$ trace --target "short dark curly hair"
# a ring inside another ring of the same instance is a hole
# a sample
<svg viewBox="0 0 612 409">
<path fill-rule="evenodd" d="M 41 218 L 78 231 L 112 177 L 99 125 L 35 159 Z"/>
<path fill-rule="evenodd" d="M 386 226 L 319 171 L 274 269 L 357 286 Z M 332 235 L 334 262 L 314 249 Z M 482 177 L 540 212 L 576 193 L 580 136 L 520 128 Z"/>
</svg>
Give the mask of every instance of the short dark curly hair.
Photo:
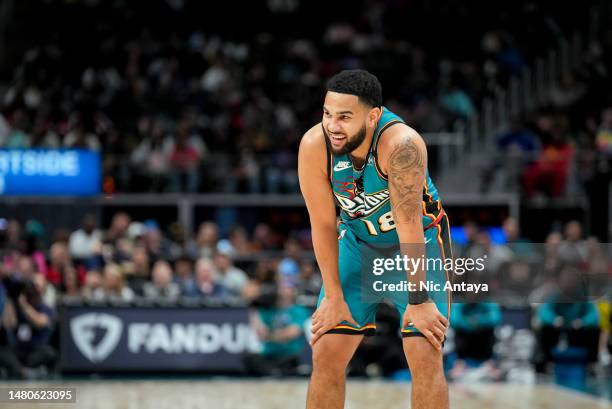
<svg viewBox="0 0 612 409">
<path fill-rule="evenodd" d="M 350 70 L 343 70 L 329 79 L 326 85 L 328 91 L 353 95 L 357 96 L 361 102 L 373 107 L 382 107 L 382 87 L 377 77 L 365 70 L 359 69 L 352 69 Z"/>
</svg>

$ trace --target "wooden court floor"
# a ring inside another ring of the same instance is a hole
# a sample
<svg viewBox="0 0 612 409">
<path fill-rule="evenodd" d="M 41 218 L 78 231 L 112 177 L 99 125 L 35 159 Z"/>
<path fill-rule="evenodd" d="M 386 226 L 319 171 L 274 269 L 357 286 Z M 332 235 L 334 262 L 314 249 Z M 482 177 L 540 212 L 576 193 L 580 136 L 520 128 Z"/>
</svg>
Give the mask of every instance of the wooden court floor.
<svg viewBox="0 0 612 409">
<path fill-rule="evenodd" d="M 69 404 L 0 403 L 0 408 L 99 409 L 281 409 L 304 408 L 307 384 L 305 380 L 162 380 L 145 381 L 131 380 L 125 381 L 90 380 L 82 381 L 43 383 L 0 383 L 0 389 L 14 386 L 29 387 L 76 387 L 77 402 Z M 612 402 L 550 385 L 537 385 L 533 386 L 504 384 L 457 385 L 450 385 L 451 408 L 456 409 L 593 409 L 612 408 Z M 410 384 L 366 380 L 349 382 L 347 389 L 346 409 L 409 409 Z"/>
</svg>

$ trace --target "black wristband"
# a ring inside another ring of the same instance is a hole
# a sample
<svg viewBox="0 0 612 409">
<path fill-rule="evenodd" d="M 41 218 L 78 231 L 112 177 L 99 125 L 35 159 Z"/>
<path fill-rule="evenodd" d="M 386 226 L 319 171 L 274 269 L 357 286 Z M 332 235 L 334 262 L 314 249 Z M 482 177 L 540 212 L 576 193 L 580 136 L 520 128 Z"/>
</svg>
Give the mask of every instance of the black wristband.
<svg viewBox="0 0 612 409">
<path fill-rule="evenodd" d="M 409 304 L 411 305 L 415 305 L 422 304 L 428 301 L 429 301 L 429 296 L 427 291 L 425 290 L 420 290 L 416 291 L 410 291 L 409 294 Z"/>
</svg>

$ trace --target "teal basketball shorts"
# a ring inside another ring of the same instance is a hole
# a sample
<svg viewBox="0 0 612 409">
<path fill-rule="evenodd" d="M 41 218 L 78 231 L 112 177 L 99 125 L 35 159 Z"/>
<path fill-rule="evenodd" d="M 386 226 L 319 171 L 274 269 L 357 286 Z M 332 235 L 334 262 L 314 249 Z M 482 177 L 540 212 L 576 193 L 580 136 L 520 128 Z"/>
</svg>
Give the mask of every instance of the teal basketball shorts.
<svg viewBox="0 0 612 409">
<path fill-rule="evenodd" d="M 362 335 L 370 336 L 376 334 L 376 325 L 375 321 L 377 306 L 386 300 L 394 305 L 400 316 L 400 321 L 408 302 L 409 296 L 407 289 L 403 291 L 380 291 L 384 284 L 394 280 L 388 275 L 377 276 L 372 274 L 372 255 L 368 245 L 354 235 L 351 230 L 347 228 L 339 237 L 339 276 L 344 297 L 353 318 L 360 325 L 356 326 L 345 321 L 341 322 L 327 333 Z M 440 259 L 440 263 L 431 263 L 430 268 L 426 269 L 426 280 L 431 283 L 438 283 L 438 291 L 429 292 L 429 296 L 436 305 L 441 314 L 450 320 L 451 295 L 449 290 L 444 291 L 444 284 L 450 280 L 452 272 L 444 266 L 444 261 L 452 257 L 449 222 L 447 216 L 443 214 L 438 223 L 425 230 L 425 256 L 427 260 Z M 402 337 L 424 336 L 410 323 L 401 328 Z M 406 270 L 395 271 L 395 277 L 401 277 L 407 281 Z M 318 298 L 317 308 L 325 295 L 323 287 Z M 399 245 L 395 245 L 393 251 L 399 255 Z"/>
</svg>

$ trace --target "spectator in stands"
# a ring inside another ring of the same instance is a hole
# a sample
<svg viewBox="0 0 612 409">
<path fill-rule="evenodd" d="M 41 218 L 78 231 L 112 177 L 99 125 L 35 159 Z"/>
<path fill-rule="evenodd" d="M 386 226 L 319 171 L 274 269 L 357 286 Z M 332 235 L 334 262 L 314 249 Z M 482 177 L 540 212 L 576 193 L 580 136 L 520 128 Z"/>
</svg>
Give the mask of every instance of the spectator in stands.
<svg viewBox="0 0 612 409">
<path fill-rule="evenodd" d="M 218 247 L 222 247 L 226 249 L 225 251 L 229 253 L 231 257 L 243 257 L 252 255 L 253 253 L 252 245 L 249 240 L 247 232 L 245 228 L 241 226 L 234 226 L 230 231 L 228 239 L 223 239 L 218 242 Z"/>
<path fill-rule="evenodd" d="M 524 305 L 530 294 L 537 278 L 535 273 L 536 269 L 526 260 L 521 258 L 514 258 L 513 260 L 503 263 L 500 268 L 500 272 L 497 276 L 495 281 L 498 287 L 499 292 L 503 299 L 505 305 Z"/>
<path fill-rule="evenodd" d="M 233 295 L 238 296 L 241 294 L 244 287 L 248 280 L 248 278 L 245 272 L 234 265 L 230 256 L 226 253 L 218 251 L 214 258 L 214 263 L 219 282 Z"/>
<path fill-rule="evenodd" d="M 15 250 L 19 248 L 19 244 L 21 240 L 22 236 L 22 228 L 21 224 L 18 220 L 14 219 L 9 219 L 6 224 L 6 238 L 5 247 L 6 249 Z"/>
<path fill-rule="evenodd" d="M 124 270 L 127 282 L 130 287 L 135 290 L 137 294 L 142 294 L 142 288 L 145 282 L 146 282 L 150 279 L 151 271 L 151 266 L 149 254 L 145 246 L 141 245 L 134 247 L 131 263 L 127 263 Z"/>
<path fill-rule="evenodd" d="M 186 119 L 182 119 L 177 126 L 174 143 L 171 149 L 169 158 L 170 168 L 170 190 L 174 192 L 183 191 L 193 193 L 198 191 L 200 186 L 200 171 L 199 167 L 204 153 L 204 148 L 201 140 L 198 136 L 190 137 L 189 132 L 189 124 Z"/>
<path fill-rule="evenodd" d="M 582 226 L 580 222 L 574 220 L 567 223 L 564 229 L 563 241 L 559 244 L 558 253 L 561 262 L 575 264 L 587 262 L 589 254 L 587 242 L 583 238 Z"/>
<path fill-rule="evenodd" d="M 122 237 L 116 241 L 115 245 L 111 248 L 112 255 L 110 261 L 118 264 L 123 267 L 124 264 L 128 264 L 131 260 L 134 249 L 134 241 L 127 237 Z"/>
<path fill-rule="evenodd" d="M 243 360 L 248 374 L 255 375 L 287 375 L 296 374 L 300 357 L 306 345 L 304 326 L 310 315 L 306 309 L 295 304 L 295 291 L 292 286 L 282 286 L 279 292 L 276 305 L 269 308 L 258 308 L 250 313 L 250 324 L 256 333 L 263 346 L 261 353 L 255 354 L 247 354 Z"/>
<path fill-rule="evenodd" d="M 523 175 L 523 185 L 526 195 L 530 197 L 538 193 L 553 197 L 559 197 L 564 193 L 569 170 L 574 153 L 574 149 L 568 141 L 567 134 L 568 126 L 567 119 L 562 117 L 553 118 L 551 125 L 545 130 L 549 133 L 544 141 L 541 153 L 534 163 L 530 165 Z"/>
<path fill-rule="evenodd" d="M 58 148 L 61 146 L 60 139 L 58 135 L 50 124 L 46 122 L 43 118 L 39 116 L 36 120 L 33 128 L 32 133 L 30 145 L 31 148 Z"/>
<path fill-rule="evenodd" d="M 191 257 L 196 259 L 203 257 L 212 258 L 217 248 L 217 244 L 219 236 L 218 226 L 213 221 L 208 221 L 200 224 L 196 237 L 196 240 L 188 245 L 188 251 Z"/>
<path fill-rule="evenodd" d="M 504 246 L 494 244 L 491 239 L 489 232 L 483 228 L 476 234 L 476 242 L 470 249 L 466 255 L 474 259 L 481 258 L 486 258 L 484 273 L 493 276 L 498 272 L 500 267 L 503 263 L 511 260 L 513 256 L 511 250 Z"/>
<path fill-rule="evenodd" d="M 82 289 L 81 294 L 86 300 L 98 300 L 103 298 L 104 289 L 103 286 L 103 277 L 102 273 L 98 270 L 89 270 L 87 273 L 84 286 Z"/>
<path fill-rule="evenodd" d="M 131 155 L 131 162 L 135 165 L 137 173 L 144 177 L 149 191 L 160 191 L 165 187 L 169 166 L 169 154 L 171 147 L 170 140 L 165 136 L 166 128 L 165 121 L 159 117 L 152 121 L 147 117 L 142 117 L 138 123 L 138 132 L 141 139 L 139 144 Z"/>
<path fill-rule="evenodd" d="M 197 292 L 196 283 L 194 277 L 194 264 L 193 259 L 186 255 L 184 255 L 175 261 L 175 282 L 178 284 L 181 294 L 193 294 Z"/>
<path fill-rule="evenodd" d="M 462 256 L 465 256 L 471 252 L 473 247 L 476 245 L 476 240 L 478 235 L 479 229 L 478 225 L 472 221 L 468 221 L 463 225 L 463 229 L 465 237 L 465 244 L 462 249 Z"/>
<path fill-rule="evenodd" d="M 550 233 L 547 237 L 545 241 L 544 252 L 544 269 L 549 272 L 554 272 L 559 270 L 562 262 L 559 251 L 561 242 L 563 241 L 563 237 L 561 233 L 555 231 Z"/>
<path fill-rule="evenodd" d="M 59 297 L 61 296 L 61 292 L 53 286 L 48 283 L 44 275 L 37 273 L 31 276 L 26 282 L 27 283 L 28 281 L 32 282 L 37 292 L 41 298 L 41 302 L 52 309 L 55 309 L 58 302 Z M 78 283 L 78 278 L 76 270 L 73 267 L 72 270 L 66 270 L 72 272 Z"/>
<path fill-rule="evenodd" d="M 25 255 L 21 255 L 18 260 L 17 265 L 17 269 L 14 276 L 20 278 L 18 279 L 24 282 L 30 280 L 34 281 L 38 285 L 38 289 L 42 297 L 43 302 L 50 307 L 55 307 L 58 296 L 58 290 L 52 285 L 48 285 L 47 281 L 44 275 L 39 273 L 36 269 L 34 262 L 31 258 Z"/>
<path fill-rule="evenodd" d="M 474 115 L 476 111 L 470 96 L 463 90 L 454 84 L 451 84 L 447 89 L 443 91 L 440 97 L 440 102 L 443 107 L 458 118 L 467 119 Z"/>
<path fill-rule="evenodd" d="M 534 159 L 533 155 L 540 151 L 541 147 L 541 143 L 537 135 L 523 124 L 520 118 L 514 118 L 511 123 L 508 130 L 496 136 L 498 149 L 507 155 L 518 154 L 517 157 L 523 161 L 530 162 Z"/>
<path fill-rule="evenodd" d="M 32 279 L 33 276 L 38 273 L 32 259 L 26 255 L 20 253 L 17 258 L 15 269 L 15 276 L 20 278 L 22 280 L 27 280 Z"/>
<path fill-rule="evenodd" d="M 565 266 L 560 272 L 557 291 L 550 296 L 537 310 L 537 323 L 539 346 L 539 350 L 535 358 L 537 371 L 545 371 L 547 363 L 551 362 L 553 349 L 557 346 L 563 337 L 568 346 L 581 348 L 585 351 L 588 362 L 597 362 L 600 332 L 598 311 L 594 304 L 588 301 L 581 280 L 581 272 L 572 266 Z"/>
<path fill-rule="evenodd" d="M 77 271 L 74 267 L 70 266 L 64 269 L 63 274 L 62 284 L 60 287 L 62 298 L 80 298 L 82 295 L 81 286 L 81 282 L 78 275 Z M 37 275 L 37 279 L 35 282 L 40 286 L 39 290 L 43 294 L 45 294 L 45 290 L 49 287 L 53 287 L 47 285 L 45 278 L 41 275 Z"/>
<path fill-rule="evenodd" d="M 120 238 L 126 236 L 131 220 L 130 216 L 124 212 L 118 212 L 113 216 L 110 227 L 106 233 L 105 241 L 110 242 L 114 242 Z"/>
<path fill-rule="evenodd" d="M 278 266 L 278 270 L 281 280 L 293 283 L 293 285 L 297 284 L 298 278 L 300 271 L 300 266 L 299 266 L 301 254 L 301 248 L 298 241 L 296 239 L 290 238 L 285 242 L 284 249 L 284 256 Z"/>
<path fill-rule="evenodd" d="M 148 299 L 158 301 L 176 301 L 180 295 L 180 288 L 178 284 L 173 281 L 173 274 L 171 266 L 167 261 L 159 260 L 154 264 L 152 272 L 152 282 L 145 283 L 143 287 L 143 294 Z"/>
<path fill-rule="evenodd" d="M 221 299 L 229 293 L 225 287 L 218 279 L 213 262 L 209 259 L 205 258 L 201 258 L 196 263 L 196 280 L 195 291 L 193 292 L 189 289 L 184 289 L 184 296 L 195 296 L 204 298 Z"/>
<path fill-rule="evenodd" d="M 95 290 L 92 297 L 97 300 L 115 302 L 117 301 L 122 302 L 129 302 L 133 300 L 135 296 L 134 292 L 128 287 L 124 285 L 122 272 L 119 266 L 115 264 L 107 264 L 104 269 L 103 280 L 103 286 Z"/>
<path fill-rule="evenodd" d="M 283 141 L 285 146 L 277 146 L 276 150 L 271 159 L 271 165 L 265 173 L 266 179 L 266 187 L 268 193 L 278 193 L 282 191 L 290 193 L 299 191 L 298 186 L 299 184 L 296 170 L 295 156 L 289 141 Z"/>
<path fill-rule="evenodd" d="M 180 256 L 182 251 L 180 247 L 164 236 L 156 220 L 149 219 L 144 222 L 145 230 L 143 240 L 149 254 L 150 259 L 154 262 L 160 259 L 167 260 L 173 260 Z"/>
<path fill-rule="evenodd" d="M 49 251 L 50 260 L 47 269 L 47 280 L 57 287 L 62 283 L 63 271 L 67 268 L 74 267 L 70 258 L 68 247 L 64 242 L 54 242 Z"/>
<path fill-rule="evenodd" d="M 29 144 L 30 137 L 28 133 L 29 124 L 28 123 L 28 118 L 27 113 L 23 110 L 19 109 L 14 112 L 12 122 L 12 126 L 8 134 L 4 147 L 12 149 L 27 148 Z"/>
<path fill-rule="evenodd" d="M 275 235 L 270 226 L 265 223 L 260 223 L 256 225 L 253 235 L 253 244 L 255 248 L 255 251 L 261 251 L 276 250 L 278 247 L 277 239 Z"/>
<path fill-rule="evenodd" d="M 498 376 L 493 360 L 493 347 L 495 343 L 495 327 L 501 323 L 501 310 L 498 304 L 493 302 L 486 302 L 480 299 L 479 295 L 473 292 L 468 292 L 463 303 L 453 303 L 451 315 L 453 316 L 453 328 L 455 332 L 455 344 L 458 360 L 451 372 L 451 376 L 456 379 L 464 375 L 468 366 L 484 366 L 492 377 Z M 465 362 L 471 360 L 471 365 Z"/>
<path fill-rule="evenodd" d="M 99 151 L 101 147 L 100 141 L 95 133 L 87 131 L 84 126 L 81 122 L 77 122 L 74 126 L 72 130 L 65 137 L 63 143 L 64 146 L 70 148 L 86 149 L 95 151 Z"/>
<path fill-rule="evenodd" d="M 562 262 L 559 253 L 559 247 L 562 240 L 562 235 L 558 232 L 552 232 L 547 237 L 543 249 L 543 261 L 541 273 L 537 275 L 533 290 L 529 296 L 529 302 L 533 304 L 540 304 L 546 302 L 558 289 L 557 285 L 558 281 L 559 273 L 562 268 Z"/>
<path fill-rule="evenodd" d="M 102 232 L 96 228 L 97 226 L 97 222 L 95 216 L 90 213 L 83 218 L 82 227 L 74 232 L 70 235 L 69 244 L 70 255 L 75 259 L 80 259 L 82 260 L 90 258 L 93 254 L 94 245 L 102 240 Z"/>
<path fill-rule="evenodd" d="M 275 263 L 271 260 L 265 259 L 257 262 L 255 269 L 253 278 L 247 282 L 243 289 L 242 295 L 244 299 L 248 301 L 250 305 L 254 307 L 269 308 L 275 306 L 277 302 L 278 286 L 278 277 Z"/>
<path fill-rule="evenodd" d="M 315 267 L 315 262 L 308 260 L 303 260 L 300 264 L 300 271 L 297 289 L 297 295 L 315 296 L 319 295 L 322 285 L 322 278 L 320 272 Z"/>
<path fill-rule="evenodd" d="M 514 118 L 511 122 L 508 130 L 501 133 L 496 136 L 497 153 L 492 157 L 492 163 L 483 170 L 481 191 L 488 191 L 495 178 L 503 168 L 505 172 L 505 179 L 502 188 L 506 190 L 518 191 L 521 178 L 526 168 L 535 161 L 541 149 L 541 143 L 539 138 L 534 132 L 527 128 L 520 118 Z"/>
<path fill-rule="evenodd" d="M 535 257 L 535 250 L 531 241 L 521 236 L 520 227 L 516 219 L 510 217 L 505 219 L 502 225 L 506 241 L 505 246 L 511 250 L 515 256 L 522 257 Z"/>
</svg>

